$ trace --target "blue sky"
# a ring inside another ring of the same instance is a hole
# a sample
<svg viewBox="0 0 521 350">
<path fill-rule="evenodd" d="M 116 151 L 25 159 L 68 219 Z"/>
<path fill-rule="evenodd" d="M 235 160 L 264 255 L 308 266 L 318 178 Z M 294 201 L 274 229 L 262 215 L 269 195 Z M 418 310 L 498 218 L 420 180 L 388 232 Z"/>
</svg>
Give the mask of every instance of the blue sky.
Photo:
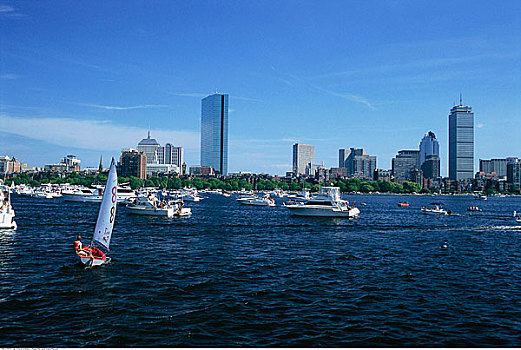
<svg viewBox="0 0 521 350">
<path fill-rule="evenodd" d="M 476 171 L 479 158 L 521 156 L 521 1 L 237 1 L 0 1 L 0 155 L 15 156 L 32 166 L 54 163 L 67 154 L 76 154 L 85 166 L 97 166 L 100 154 L 106 159 L 119 156 L 121 148 L 134 147 L 150 127 L 153 136 L 162 144 L 169 142 L 185 148 L 185 160 L 190 166 L 199 164 L 200 99 L 216 90 L 230 95 L 229 136 L 229 171 L 249 171 L 282 174 L 291 169 L 291 145 L 296 142 L 316 145 L 316 159 L 329 167 L 338 167 L 338 148 L 364 147 L 370 155 L 376 155 L 378 168 L 390 168 L 392 158 L 398 150 L 416 148 L 425 133 L 432 130 L 439 138 L 443 173 L 447 175 L 448 113 L 462 92 L 464 104 L 472 106 L 476 118 L 475 141 Z"/>
</svg>

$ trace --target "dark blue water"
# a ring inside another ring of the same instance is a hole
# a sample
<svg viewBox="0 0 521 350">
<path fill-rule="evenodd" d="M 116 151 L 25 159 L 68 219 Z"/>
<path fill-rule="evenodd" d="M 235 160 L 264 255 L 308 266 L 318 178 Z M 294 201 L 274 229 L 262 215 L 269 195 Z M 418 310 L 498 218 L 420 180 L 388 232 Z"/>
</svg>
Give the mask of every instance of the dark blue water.
<svg viewBox="0 0 521 350">
<path fill-rule="evenodd" d="M 470 197 L 376 196 L 349 197 L 366 203 L 358 220 L 294 218 L 283 207 L 265 208 L 241 206 L 232 199 L 214 195 L 199 203 L 190 203 L 192 217 L 171 219 L 130 216 L 124 207 L 118 209 L 108 265 L 91 269 L 79 265 L 71 248 L 78 233 L 90 240 L 99 205 L 15 197 L 13 201 L 19 227 L 18 231 L 0 231 L 0 347 L 67 347 L 256 346 L 327 347 L 354 346 L 521 346 L 521 228 L 511 217 L 514 210 L 521 210 L 521 198 L 491 198 L 487 201 L 476 201 Z M 464 215 L 437 217 L 420 214 L 420 207 L 434 200 L 443 200 L 449 210 Z M 485 212 L 469 216 L 466 207 L 479 204 Z M 397 208 L 399 200 L 409 200 L 411 208 Z"/>
</svg>

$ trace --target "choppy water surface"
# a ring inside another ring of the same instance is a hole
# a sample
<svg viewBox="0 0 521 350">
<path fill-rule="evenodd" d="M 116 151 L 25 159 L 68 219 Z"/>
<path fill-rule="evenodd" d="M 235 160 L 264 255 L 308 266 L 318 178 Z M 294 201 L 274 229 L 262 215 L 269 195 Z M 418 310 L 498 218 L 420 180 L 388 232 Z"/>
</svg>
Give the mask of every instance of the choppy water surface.
<svg viewBox="0 0 521 350">
<path fill-rule="evenodd" d="M 119 207 L 111 247 L 111 264 L 89 270 L 78 263 L 72 249 L 72 243 L 78 233 L 90 240 L 99 207 L 95 204 L 66 203 L 58 199 L 44 200 L 15 197 L 14 202 L 19 227 L 18 231 L 0 231 L 0 346 L 78 347 L 163 346 L 465 346 L 521 346 L 521 228 L 511 217 L 514 210 L 521 210 L 521 198 L 491 198 L 487 201 L 477 201 L 469 197 L 438 197 L 360 196 L 347 198 L 366 203 L 358 220 L 292 218 L 284 207 L 266 208 L 240 206 L 234 199 L 213 195 L 201 202 L 188 204 L 193 210 L 192 217 L 171 219 L 132 216 Z M 447 208 L 463 216 L 436 217 L 420 214 L 420 207 L 434 200 L 444 202 Z M 466 208 L 472 204 L 481 206 L 485 212 L 469 216 Z M 398 200 L 409 200 L 411 208 L 397 208 Z"/>
</svg>

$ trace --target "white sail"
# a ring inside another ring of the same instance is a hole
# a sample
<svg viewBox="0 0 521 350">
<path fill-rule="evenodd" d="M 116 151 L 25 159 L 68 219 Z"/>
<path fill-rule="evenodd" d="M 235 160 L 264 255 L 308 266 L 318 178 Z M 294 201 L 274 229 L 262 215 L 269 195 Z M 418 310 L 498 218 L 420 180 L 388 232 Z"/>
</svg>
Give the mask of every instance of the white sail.
<svg viewBox="0 0 521 350">
<path fill-rule="evenodd" d="M 93 245 L 101 247 L 108 251 L 116 213 L 117 197 L 117 176 L 114 158 L 112 159 L 106 185 L 104 190 L 103 197 L 98 216 L 95 230 L 92 241 Z"/>
</svg>

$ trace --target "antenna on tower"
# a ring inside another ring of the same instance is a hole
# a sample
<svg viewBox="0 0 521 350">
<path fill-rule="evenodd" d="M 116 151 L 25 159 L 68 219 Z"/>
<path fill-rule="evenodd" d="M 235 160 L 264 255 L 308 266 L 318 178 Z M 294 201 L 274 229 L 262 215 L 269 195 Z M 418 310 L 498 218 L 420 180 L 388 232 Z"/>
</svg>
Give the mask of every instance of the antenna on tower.
<svg viewBox="0 0 521 350">
<path fill-rule="evenodd" d="M 462 94 L 460 91 L 460 106 L 464 105 L 462 103 Z"/>
</svg>

